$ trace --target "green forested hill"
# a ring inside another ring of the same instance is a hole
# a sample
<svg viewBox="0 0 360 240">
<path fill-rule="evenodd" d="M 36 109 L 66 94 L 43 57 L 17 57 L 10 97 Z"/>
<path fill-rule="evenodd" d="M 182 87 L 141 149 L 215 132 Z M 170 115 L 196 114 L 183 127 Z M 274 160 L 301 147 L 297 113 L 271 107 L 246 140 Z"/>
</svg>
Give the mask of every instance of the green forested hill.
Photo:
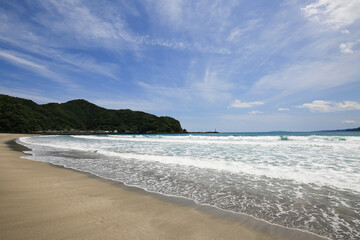
<svg viewBox="0 0 360 240">
<path fill-rule="evenodd" d="M 73 100 L 62 104 L 54 103 L 39 105 L 32 101 L 24 99 L 0 94 L 0 132 L 23 133 L 30 133 L 49 130 L 68 130 L 72 129 L 85 131 L 96 130 L 108 130 L 112 131 L 116 130 L 120 133 L 130 132 L 133 133 L 144 133 L 148 132 L 157 133 L 177 133 L 182 132 L 181 124 L 176 119 L 169 117 L 159 117 L 144 112 L 128 110 L 111 110 L 100 107 L 85 100 Z"/>
</svg>

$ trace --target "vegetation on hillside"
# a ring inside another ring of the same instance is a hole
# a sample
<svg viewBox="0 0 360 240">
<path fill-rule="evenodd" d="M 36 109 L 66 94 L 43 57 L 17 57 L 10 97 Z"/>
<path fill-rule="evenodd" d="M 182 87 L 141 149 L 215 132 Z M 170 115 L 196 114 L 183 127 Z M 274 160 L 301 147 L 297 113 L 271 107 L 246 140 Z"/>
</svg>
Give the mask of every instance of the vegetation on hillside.
<svg viewBox="0 0 360 240">
<path fill-rule="evenodd" d="M 19 133 L 31 133 L 43 131 L 54 130 L 60 131 L 63 130 L 70 130 L 93 131 L 100 130 L 115 131 L 119 133 L 179 133 L 183 131 L 178 120 L 170 117 L 158 117 L 154 115 L 139 111 L 125 110 L 111 110 L 100 107 L 85 100 L 73 100 L 62 104 L 54 103 L 39 105 L 30 100 L 4 95 L 0 95 L 0 132 Z"/>
</svg>

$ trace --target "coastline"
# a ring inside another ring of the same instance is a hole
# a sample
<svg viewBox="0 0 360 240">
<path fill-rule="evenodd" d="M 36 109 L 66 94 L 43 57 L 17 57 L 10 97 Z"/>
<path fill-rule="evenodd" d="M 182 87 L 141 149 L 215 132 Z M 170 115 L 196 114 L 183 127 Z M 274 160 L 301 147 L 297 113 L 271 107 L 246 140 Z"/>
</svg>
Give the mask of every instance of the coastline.
<svg viewBox="0 0 360 240">
<path fill-rule="evenodd" d="M 0 219 L 7 219 L 0 222 L 0 239 L 61 239 L 65 238 L 78 239 L 251 239 L 322 239 L 315 235 L 308 233 L 276 226 L 239 214 L 233 214 L 210 207 L 195 204 L 190 200 L 169 197 L 126 186 L 121 183 L 100 178 L 93 175 L 52 165 L 48 163 L 27 160 L 19 157 L 25 154 L 10 150 L 4 143 L 26 135 L 20 134 L 0 134 L 0 193 Z"/>
</svg>

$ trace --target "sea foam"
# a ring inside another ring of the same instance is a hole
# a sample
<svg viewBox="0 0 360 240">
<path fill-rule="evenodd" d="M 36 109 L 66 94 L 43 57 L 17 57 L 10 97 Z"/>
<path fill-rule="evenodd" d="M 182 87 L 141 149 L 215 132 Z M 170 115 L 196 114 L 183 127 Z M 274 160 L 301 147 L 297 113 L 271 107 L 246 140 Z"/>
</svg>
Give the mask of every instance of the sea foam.
<svg viewBox="0 0 360 240">
<path fill-rule="evenodd" d="M 360 206 L 358 202 L 360 195 L 360 136 L 327 134 L 323 135 L 309 134 L 220 134 L 212 135 L 85 135 L 20 138 L 19 142 L 31 148 L 33 155 L 27 158 L 50 162 L 119 181 L 151 191 L 169 195 L 185 197 L 202 204 L 209 204 L 225 210 L 244 213 L 275 223 L 309 231 L 332 238 L 356 239 L 359 235 Z"/>
</svg>

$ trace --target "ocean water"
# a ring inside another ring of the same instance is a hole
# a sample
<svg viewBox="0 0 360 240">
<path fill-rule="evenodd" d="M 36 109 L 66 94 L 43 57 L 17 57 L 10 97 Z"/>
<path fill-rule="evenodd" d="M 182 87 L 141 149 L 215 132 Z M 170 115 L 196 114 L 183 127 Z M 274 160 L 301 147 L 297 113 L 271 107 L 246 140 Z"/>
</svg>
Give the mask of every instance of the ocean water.
<svg viewBox="0 0 360 240">
<path fill-rule="evenodd" d="M 85 172 L 89 172 L 101 177 L 123 182 L 127 185 L 139 187 L 152 192 L 191 199 L 200 204 L 210 205 L 228 211 L 247 214 L 271 223 L 311 232 L 332 239 L 360 239 L 360 132 L 323 132 L 321 133 L 242 133 L 159 135 L 86 135 L 25 137 L 18 139 L 19 143 L 32 149 L 29 159 L 48 162 Z"/>
</svg>

